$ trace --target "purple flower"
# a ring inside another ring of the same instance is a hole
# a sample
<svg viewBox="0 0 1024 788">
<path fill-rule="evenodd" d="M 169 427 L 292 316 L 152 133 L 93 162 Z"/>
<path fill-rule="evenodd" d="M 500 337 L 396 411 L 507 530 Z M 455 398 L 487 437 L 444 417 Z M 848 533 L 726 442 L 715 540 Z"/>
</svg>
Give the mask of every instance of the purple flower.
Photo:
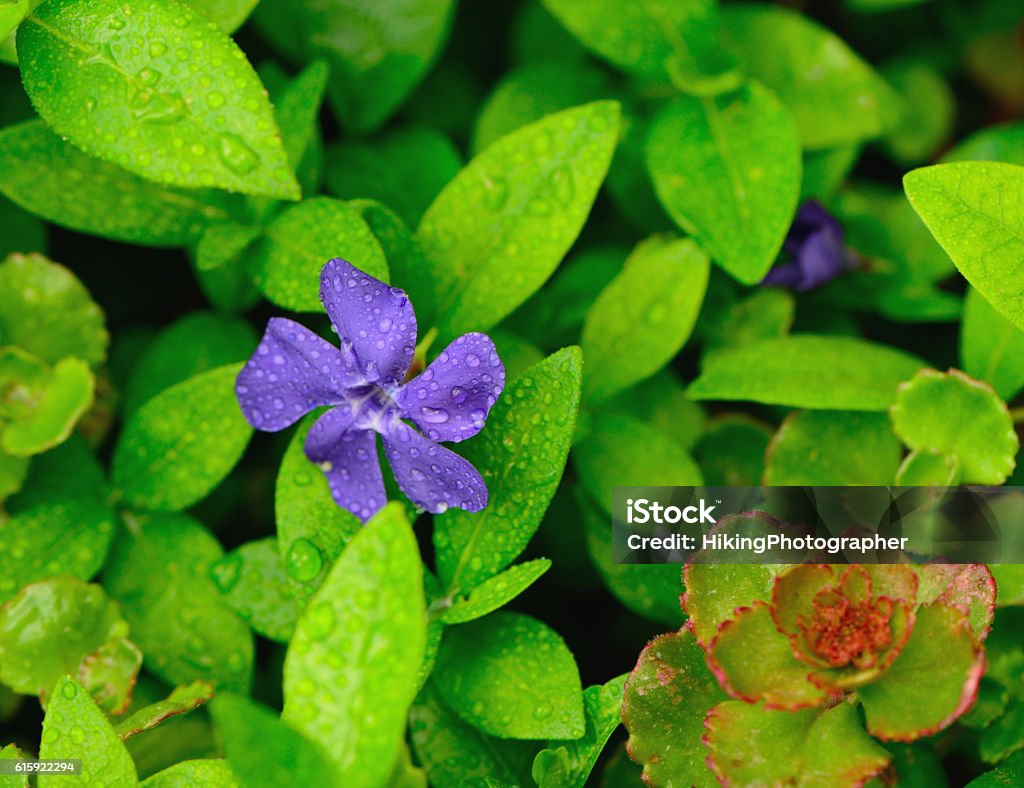
<svg viewBox="0 0 1024 788">
<path fill-rule="evenodd" d="M 801 205 L 784 242 L 784 250 L 789 260 L 775 266 L 762 281 L 762 285 L 776 285 L 803 292 L 820 286 L 830 281 L 852 265 L 852 258 L 844 244 L 843 230 L 838 221 L 818 202 L 811 200 Z"/>
<path fill-rule="evenodd" d="M 453 506 L 475 512 L 487 506 L 488 490 L 478 471 L 462 457 L 439 445 L 437 441 L 460 442 L 478 433 L 504 386 L 505 370 L 489 337 L 477 332 L 456 338 L 418 377 L 403 383 L 413 359 L 417 333 L 416 316 L 405 292 L 369 276 L 342 259 L 327 262 L 320 275 L 320 298 L 341 342 L 340 350 L 295 321 L 272 317 L 256 350 L 237 377 L 236 394 L 245 418 L 255 429 L 272 432 L 284 429 L 318 406 L 333 406 L 312 425 L 304 445 L 306 456 L 324 470 L 335 502 L 365 522 L 387 501 L 375 437 L 381 434 L 385 452 L 401 491 L 419 507 L 438 514 Z"/>
</svg>

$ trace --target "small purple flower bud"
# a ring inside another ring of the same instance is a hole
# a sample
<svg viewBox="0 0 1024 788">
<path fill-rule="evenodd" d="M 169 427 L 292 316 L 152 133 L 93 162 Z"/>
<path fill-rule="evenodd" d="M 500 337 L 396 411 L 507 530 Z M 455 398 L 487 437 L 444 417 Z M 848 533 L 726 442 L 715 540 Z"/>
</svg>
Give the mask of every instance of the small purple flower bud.
<svg viewBox="0 0 1024 788">
<path fill-rule="evenodd" d="M 822 286 L 852 266 L 853 258 L 845 246 L 842 226 L 818 201 L 810 200 L 801 205 L 785 240 L 783 248 L 786 260 L 776 265 L 761 282 L 761 286 L 779 286 L 802 292 Z"/>
</svg>

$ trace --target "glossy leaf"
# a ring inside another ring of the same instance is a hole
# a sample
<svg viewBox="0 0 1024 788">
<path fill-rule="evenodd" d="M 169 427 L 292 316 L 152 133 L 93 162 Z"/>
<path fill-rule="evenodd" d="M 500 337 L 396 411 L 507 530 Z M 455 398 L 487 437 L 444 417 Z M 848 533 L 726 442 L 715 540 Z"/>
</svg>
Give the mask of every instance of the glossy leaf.
<svg viewBox="0 0 1024 788">
<path fill-rule="evenodd" d="M 214 21 L 225 33 L 230 34 L 239 28 L 256 6 L 259 0 L 185 0 L 193 9 Z"/>
<path fill-rule="evenodd" d="M 206 227 L 196 245 L 194 255 L 196 268 L 210 278 L 217 275 L 204 273 L 237 263 L 255 240 L 261 236 L 262 228 L 252 225 L 236 224 L 231 221 Z"/>
<path fill-rule="evenodd" d="M 232 213 L 231 203 L 226 197 L 211 191 L 188 191 L 154 183 L 109 162 L 90 157 L 49 130 L 43 122 L 36 120 L 5 128 L 0 133 L 0 192 L 27 211 L 66 228 L 123 242 L 149 246 L 181 246 L 198 240 L 204 229 L 229 219 Z"/>
<path fill-rule="evenodd" d="M 584 397 L 591 402 L 603 400 L 655 373 L 673 358 L 690 336 L 702 304 L 710 270 L 708 258 L 692 240 L 671 240 L 653 238 L 640 244 L 629 257 L 621 273 L 600 293 L 588 312 L 584 323 L 581 345 L 585 359 Z"/>
<path fill-rule="evenodd" d="M 773 90 L 793 116 L 803 146 L 809 150 L 872 139 L 887 129 L 898 119 L 898 99 L 884 80 L 837 36 L 806 16 L 783 7 L 745 4 L 725 7 L 722 16 L 727 40 L 734 47 L 744 71 Z"/>
<path fill-rule="evenodd" d="M 211 574 L 229 606 L 258 633 L 278 642 L 288 642 L 293 631 L 300 609 L 292 593 L 275 538 L 269 537 L 245 543 L 211 565 Z"/>
<path fill-rule="evenodd" d="M 958 162 L 914 170 L 904 177 L 904 186 L 907 196 L 915 210 L 967 280 L 995 309 L 1019 329 L 1024 329 L 1024 305 L 1017 280 L 1017 267 L 1024 245 L 1024 168 L 1008 164 L 989 162 Z"/>
<path fill-rule="evenodd" d="M 228 365 L 204 372 L 165 390 L 151 399 L 137 411 L 125 427 L 115 448 L 112 466 L 113 482 L 129 505 L 155 510 L 176 510 L 186 508 L 202 498 L 225 477 L 241 456 L 252 433 L 235 401 L 234 380 L 241 365 Z"/>
<path fill-rule="evenodd" d="M 473 159 L 438 196 L 423 218 L 415 235 L 427 255 L 428 265 L 423 274 L 430 277 L 438 313 L 437 324 L 442 342 L 468 330 L 487 330 L 519 305 L 549 277 L 580 231 L 606 173 L 618 135 L 619 109 L 614 102 L 597 102 L 551 115 L 512 133 Z M 510 166 L 516 166 L 516 178 L 507 178 Z"/>
<path fill-rule="evenodd" d="M 133 712 L 117 723 L 116 730 L 123 741 L 137 734 L 153 729 L 171 717 L 190 712 L 211 699 L 214 693 L 213 686 L 205 681 L 195 681 L 190 684 L 176 687 L 166 699 L 145 706 Z"/>
<path fill-rule="evenodd" d="M 523 614 L 500 611 L 485 618 L 449 629 L 442 642 L 433 676 L 442 699 L 461 718 L 487 734 L 505 738 L 534 739 L 544 738 L 577 739 L 585 733 L 582 691 L 579 675 L 574 658 L 561 637 L 541 622 Z"/>
<path fill-rule="evenodd" d="M 707 647 L 725 622 L 733 619 L 735 609 L 751 606 L 757 602 L 770 600 L 776 568 L 769 565 L 751 565 L 704 563 L 687 564 L 683 574 L 683 581 L 687 590 L 681 602 L 689 619 L 689 627 L 703 647 Z"/>
<path fill-rule="evenodd" d="M 999 396 L 1009 401 L 1024 388 L 1024 332 L 1000 314 L 972 287 L 966 297 L 960 340 L 960 357 L 965 371 L 973 377 L 990 384 Z"/>
<path fill-rule="evenodd" d="M 701 406 L 687 397 L 684 386 L 674 373 L 666 369 L 628 389 L 601 404 L 601 410 L 621 413 L 645 421 L 662 433 L 674 439 L 685 450 L 692 450 L 704 427 L 705 415 Z"/>
<path fill-rule="evenodd" d="M 253 659 L 253 640 L 248 628 L 226 604 L 209 574 L 211 565 L 223 556 L 222 549 L 214 537 L 192 518 L 181 514 L 156 514 L 133 521 L 134 527 L 119 537 L 103 574 L 104 587 L 122 606 L 125 617 L 131 625 L 132 638 L 144 652 L 146 668 L 171 684 L 186 684 L 200 679 L 211 682 L 216 688 L 245 691 L 250 685 Z"/>
<path fill-rule="evenodd" d="M 311 63 L 290 81 L 285 82 L 279 90 L 271 90 L 271 96 L 275 104 L 275 111 L 290 166 L 298 171 L 304 157 L 320 134 L 317 122 L 321 104 L 326 90 L 329 68 L 325 62 L 317 60 Z"/>
<path fill-rule="evenodd" d="M 732 276 L 744 284 L 757 284 L 773 265 L 795 212 L 801 179 L 800 146 L 792 120 L 783 105 L 761 84 L 753 81 L 741 89 L 718 97 L 681 97 L 665 107 L 652 122 L 645 145 L 645 161 L 660 202 L 676 224 L 692 236 Z"/>
<path fill-rule="evenodd" d="M 805 411 L 789 415 L 783 422 L 768 448 L 764 483 L 772 486 L 833 485 L 888 485 L 892 483 L 901 459 L 902 449 L 887 417 L 882 414 L 835 411 Z"/>
<path fill-rule="evenodd" d="M 577 348 L 566 348 L 527 370 L 510 384 L 489 415 L 487 426 L 476 438 L 466 444 L 465 457 L 476 465 L 488 486 L 490 504 L 478 514 L 452 510 L 436 517 L 434 539 L 439 577 L 452 589 L 469 590 L 508 565 L 525 547 L 537 529 L 561 479 L 575 429 L 583 362 Z"/>
<path fill-rule="evenodd" d="M 767 340 L 714 354 L 706 360 L 700 376 L 688 387 L 687 396 L 697 400 L 739 400 L 806 408 L 836 410 L 883 411 L 896 400 L 897 386 L 924 366 L 923 362 L 904 352 L 858 339 L 834 336 L 795 335 L 789 337 Z"/>
<path fill-rule="evenodd" d="M 140 784 L 141 788 L 191 788 L 191 786 L 216 785 L 220 788 L 241 788 L 241 784 L 225 760 L 217 759 L 196 759 L 177 763 L 149 777 Z"/>
<path fill-rule="evenodd" d="M 135 786 L 138 782 L 135 766 L 128 752 L 105 716 L 78 682 L 66 675 L 56 685 L 44 719 L 40 758 L 50 760 L 81 759 L 83 772 L 77 779 L 86 785 L 102 781 L 109 785 Z M 39 788 L 55 788 L 67 784 L 67 777 L 58 773 L 44 773 L 39 776 Z"/>
<path fill-rule="evenodd" d="M 530 586 L 551 567 L 551 560 L 541 558 L 513 566 L 480 583 L 461 599 L 456 599 L 440 618 L 447 624 L 460 624 L 480 618 L 496 610 L 517 596 Z"/>
<path fill-rule="evenodd" d="M 399 752 L 408 710 L 416 693 L 420 666 L 424 656 L 426 629 L 421 563 L 415 537 L 399 505 L 386 507 L 355 535 L 299 619 L 284 665 L 285 721 L 322 748 L 335 767 L 339 782 L 353 786 L 377 786 L 387 777 Z M 365 723 L 370 713 L 376 718 L 372 727 Z"/>
<path fill-rule="evenodd" d="M 388 282 L 388 267 L 382 249 L 367 225 L 352 208 L 342 201 L 327 197 L 313 197 L 286 209 L 264 228 L 264 237 L 253 256 L 252 273 L 256 285 L 268 300 L 289 310 L 304 312 L 323 312 L 323 307 L 318 296 L 320 271 L 329 259 L 342 257 L 369 275 Z"/>
<path fill-rule="evenodd" d="M 894 431 L 911 449 L 937 452 L 958 462 L 963 482 L 969 484 L 1002 484 L 1014 469 L 1019 442 L 1006 406 L 990 387 L 956 370 L 944 374 L 926 368 L 901 386 L 891 414 Z"/>
</svg>

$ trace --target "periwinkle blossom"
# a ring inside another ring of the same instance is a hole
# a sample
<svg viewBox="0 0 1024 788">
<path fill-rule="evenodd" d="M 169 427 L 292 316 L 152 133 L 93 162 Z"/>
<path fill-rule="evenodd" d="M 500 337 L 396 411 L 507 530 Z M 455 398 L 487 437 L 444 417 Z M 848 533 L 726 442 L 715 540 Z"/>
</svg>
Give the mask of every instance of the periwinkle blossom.
<svg viewBox="0 0 1024 788">
<path fill-rule="evenodd" d="M 320 298 L 340 340 L 339 349 L 293 320 L 272 317 L 257 348 L 236 379 L 236 394 L 245 418 L 255 429 L 272 432 L 284 429 L 317 407 L 332 406 L 311 427 L 304 446 L 306 456 L 324 470 L 335 502 L 365 522 L 385 504 L 386 496 L 375 437 L 379 434 L 398 486 L 415 505 L 437 514 L 454 507 L 476 512 L 487 506 L 488 492 L 482 477 L 469 462 L 437 442 L 460 442 L 478 433 L 505 384 L 505 370 L 490 338 L 478 332 L 456 338 L 418 377 L 404 381 L 414 358 L 418 324 L 407 293 L 373 278 L 342 259 L 332 259 L 320 272 Z"/>
<path fill-rule="evenodd" d="M 783 250 L 788 259 L 774 267 L 760 284 L 780 286 L 802 292 L 822 286 L 852 266 L 852 256 L 845 246 L 843 230 L 838 221 L 817 201 L 809 200 L 801 205 L 784 242 Z"/>
</svg>

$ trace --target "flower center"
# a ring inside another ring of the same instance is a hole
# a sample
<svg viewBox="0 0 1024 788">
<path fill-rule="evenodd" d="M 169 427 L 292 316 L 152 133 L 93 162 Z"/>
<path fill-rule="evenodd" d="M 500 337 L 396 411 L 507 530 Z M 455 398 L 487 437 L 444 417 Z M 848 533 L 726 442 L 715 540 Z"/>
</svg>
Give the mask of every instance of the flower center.
<svg viewBox="0 0 1024 788">
<path fill-rule="evenodd" d="M 353 426 L 358 429 L 368 429 L 380 432 L 390 421 L 399 417 L 399 408 L 393 396 L 395 392 L 378 384 L 368 384 L 359 388 L 350 390 L 346 403 L 353 411 Z"/>
<path fill-rule="evenodd" d="M 808 641 L 816 653 L 834 667 L 841 667 L 852 663 L 860 667 L 881 650 L 890 644 L 892 637 L 890 625 L 894 605 L 889 598 L 868 599 L 861 601 L 852 601 L 834 590 L 827 590 L 818 594 L 814 601 L 815 612 L 811 621 L 805 624 L 805 630 Z"/>
</svg>

